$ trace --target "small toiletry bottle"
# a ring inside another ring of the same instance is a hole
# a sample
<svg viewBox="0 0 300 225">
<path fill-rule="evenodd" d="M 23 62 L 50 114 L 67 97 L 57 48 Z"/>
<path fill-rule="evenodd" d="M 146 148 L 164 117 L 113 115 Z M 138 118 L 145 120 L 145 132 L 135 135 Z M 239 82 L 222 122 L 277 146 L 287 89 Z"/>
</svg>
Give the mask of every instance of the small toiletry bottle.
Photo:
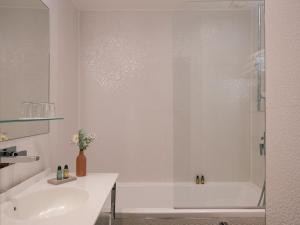
<svg viewBox="0 0 300 225">
<path fill-rule="evenodd" d="M 68 179 L 69 177 L 69 172 L 68 165 L 66 165 L 64 166 L 63 177 L 64 179 Z"/>
<path fill-rule="evenodd" d="M 205 178 L 203 174 L 201 177 L 201 184 L 204 184 L 205 182 Z"/>
<path fill-rule="evenodd" d="M 58 166 L 57 173 L 57 180 L 62 180 L 63 179 L 63 175 L 61 166 Z"/>
<path fill-rule="evenodd" d="M 198 174 L 196 177 L 195 183 L 197 184 L 200 184 L 200 178 Z"/>
</svg>

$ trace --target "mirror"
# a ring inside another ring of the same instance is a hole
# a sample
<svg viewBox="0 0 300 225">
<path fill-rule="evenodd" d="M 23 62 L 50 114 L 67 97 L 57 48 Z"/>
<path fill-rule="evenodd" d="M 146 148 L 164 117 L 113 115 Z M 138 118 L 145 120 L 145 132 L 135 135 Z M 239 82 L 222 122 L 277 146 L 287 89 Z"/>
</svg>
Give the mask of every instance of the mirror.
<svg viewBox="0 0 300 225">
<path fill-rule="evenodd" d="M 8 140 L 35 135 L 49 133 L 49 125 L 48 121 L 20 122 L 7 122 L 3 123 L 4 120 L 16 120 L 23 117 L 24 112 L 24 103 L 29 102 L 37 103 L 44 102 L 49 102 L 49 44 L 49 10 L 45 4 L 39 0 L 0 0 L 0 141 Z"/>
</svg>

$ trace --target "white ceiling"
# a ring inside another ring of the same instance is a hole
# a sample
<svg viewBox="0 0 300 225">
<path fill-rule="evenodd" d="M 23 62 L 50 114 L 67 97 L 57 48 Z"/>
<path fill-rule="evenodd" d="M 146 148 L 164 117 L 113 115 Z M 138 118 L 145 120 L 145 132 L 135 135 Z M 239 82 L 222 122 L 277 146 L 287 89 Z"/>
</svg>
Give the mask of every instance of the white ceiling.
<svg viewBox="0 0 300 225">
<path fill-rule="evenodd" d="M 177 7 L 185 0 L 73 0 L 74 4 L 81 10 L 134 10 L 132 9 L 139 10 L 146 10 L 168 9 L 172 8 Z"/>
<path fill-rule="evenodd" d="M 258 1 L 256 0 L 213 0 L 72 0 L 76 7 L 80 10 L 175 10 L 187 8 L 192 7 L 190 6 L 199 8 L 201 3 L 201 7 L 208 8 L 216 8 L 216 4 L 218 7 L 222 6 L 228 7 L 233 4 L 237 6 L 236 8 L 242 7 L 246 4 L 254 5 L 252 4 Z"/>
</svg>

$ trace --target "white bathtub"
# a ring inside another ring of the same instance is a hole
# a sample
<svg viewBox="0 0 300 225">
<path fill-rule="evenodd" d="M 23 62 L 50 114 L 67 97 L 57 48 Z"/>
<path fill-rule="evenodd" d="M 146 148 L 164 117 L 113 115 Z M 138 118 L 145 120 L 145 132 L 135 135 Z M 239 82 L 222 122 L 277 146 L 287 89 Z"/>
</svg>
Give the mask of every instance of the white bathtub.
<svg viewBox="0 0 300 225">
<path fill-rule="evenodd" d="M 124 214 L 133 214 L 143 216 L 151 214 L 151 216 L 165 216 L 180 217 L 184 216 L 223 217 L 265 217 L 265 209 L 255 209 L 258 202 L 261 189 L 253 184 L 246 182 L 209 182 L 203 185 L 198 185 L 191 183 L 178 183 L 174 185 L 173 183 L 117 183 L 117 212 Z M 109 210 L 109 201 L 105 209 Z"/>
<path fill-rule="evenodd" d="M 261 192 L 261 188 L 249 182 L 210 182 L 203 185 L 199 185 L 188 183 L 180 183 L 175 185 L 174 190 L 174 207 L 177 208 L 257 208 L 257 206 Z"/>
</svg>

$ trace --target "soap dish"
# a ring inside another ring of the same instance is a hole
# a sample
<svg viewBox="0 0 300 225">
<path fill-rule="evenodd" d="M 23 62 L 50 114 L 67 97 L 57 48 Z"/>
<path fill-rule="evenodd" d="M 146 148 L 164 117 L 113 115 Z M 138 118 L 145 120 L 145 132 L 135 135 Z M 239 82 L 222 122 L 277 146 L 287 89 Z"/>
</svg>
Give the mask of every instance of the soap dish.
<svg viewBox="0 0 300 225">
<path fill-rule="evenodd" d="M 48 183 L 54 185 L 58 185 L 73 181 L 77 180 L 77 177 L 72 176 L 68 176 L 70 177 L 65 179 L 59 180 L 58 180 L 55 178 L 54 178 L 47 180 Z"/>
</svg>

